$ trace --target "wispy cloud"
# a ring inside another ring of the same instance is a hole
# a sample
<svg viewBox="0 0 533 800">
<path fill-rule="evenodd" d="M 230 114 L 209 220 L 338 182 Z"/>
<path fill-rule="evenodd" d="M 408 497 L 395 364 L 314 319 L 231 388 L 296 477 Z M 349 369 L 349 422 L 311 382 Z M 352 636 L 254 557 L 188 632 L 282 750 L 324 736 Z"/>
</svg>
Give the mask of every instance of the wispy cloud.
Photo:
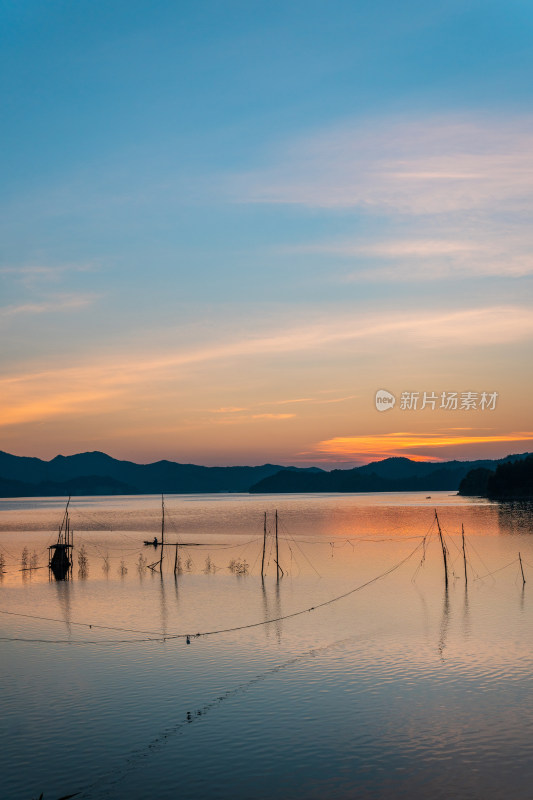
<svg viewBox="0 0 533 800">
<path fill-rule="evenodd" d="M 416 458 L 420 456 L 419 450 L 448 448 L 466 445 L 476 445 L 500 443 L 513 443 L 522 442 L 526 445 L 533 440 L 533 431 L 511 432 L 507 434 L 470 434 L 452 435 L 444 433 L 425 433 L 397 432 L 382 434 L 355 436 L 341 436 L 319 442 L 314 448 L 315 452 L 337 458 L 362 459 L 375 459 L 394 456 L 408 456 Z"/>
<path fill-rule="evenodd" d="M 495 344 L 524 341 L 533 337 L 533 318 L 528 309 L 518 306 L 504 306 L 467 309 L 456 311 L 395 313 L 383 312 L 352 317 L 319 320 L 313 324 L 283 329 L 221 342 L 216 341 L 198 348 L 142 353 L 126 350 L 77 362 L 75 366 L 14 372 L 0 380 L 1 404 L 4 412 L 17 408 L 17 419 L 21 420 L 26 412 L 28 420 L 39 418 L 39 403 L 28 403 L 27 397 L 41 397 L 43 407 L 54 408 L 53 398 L 71 395 L 75 399 L 97 387 L 101 392 L 135 397 L 158 386 L 178 386 L 189 366 L 195 368 L 196 380 L 202 381 L 202 369 L 207 381 L 212 366 L 240 362 L 245 358 L 254 360 L 255 365 L 262 358 L 294 356 L 306 352 L 327 356 L 334 353 L 337 357 L 342 346 L 348 346 L 350 353 L 390 353 L 390 341 L 417 350 L 460 348 L 463 354 L 468 347 L 489 347 Z M 309 402 L 336 403 L 351 399 L 352 395 L 338 397 L 317 397 Z M 256 405 L 249 413 L 269 413 L 268 405 Z M 0 424 L 7 424 L 11 414 L 0 413 Z M 64 307 L 76 307 L 79 300 Z M 94 403 L 94 413 L 98 412 L 98 403 Z M 233 414 L 238 415 L 237 407 L 233 407 Z"/>
<path fill-rule="evenodd" d="M 291 143 L 271 157 L 270 166 L 235 178 L 235 196 L 248 202 L 297 205 L 314 209 L 340 210 L 344 215 L 348 209 L 389 222 L 385 234 L 382 223 L 374 239 L 358 232 L 357 238 L 321 242 L 311 241 L 283 249 L 328 258 L 328 272 L 341 281 L 420 281 L 492 276 L 521 277 L 533 274 L 533 234 L 529 220 L 533 206 L 533 115 L 497 118 L 486 115 L 461 117 L 447 116 L 414 119 L 384 118 L 358 123 L 348 122 Z"/>
<path fill-rule="evenodd" d="M 346 395 L 348 396 L 336 397 L 327 399 L 310 397 L 263 401 L 256 403 L 251 407 L 243 407 L 233 406 L 210 409 L 210 412 L 222 416 L 225 421 L 237 422 L 246 419 L 287 419 L 296 417 L 296 413 L 266 411 L 261 409 L 274 408 L 287 405 L 310 406 L 330 404 L 337 404 L 349 401 L 355 399 L 358 395 Z"/>
<path fill-rule="evenodd" d="M 1 412 L 0 426 L 8 426 L 49 419 L 55 417 L 64 417 L 71 414 L 89 413 L 103 403 L 109 404 L 110 400 L 116 398 L 119 392 L 111 388 L 100 390 L 93 390 L 79 386 L 70 387 L 66 389 L 57 388 L 53 391 L 41 384 L 44 392 L 36 399 L 21 395 L 17 397 L 16 402 L 9 402 L 9 396 L 0 404 Z"/>
<path fill-rule="evenodd" d="M 390 342 L 390 337 L 395 336 L 396 340 L 425 347 L 429 345 L 444 348 L 455 342 L 461 342 L 463 347 L 526 340 L 533 336 L 533 319 L 527 307 L 509 305 L 465 309 L 454 311 L 414 311 L 403 313 L 385 311 L 377 313 L 361 314 L 355 319 L 351 316 L 332 319 L 325 317 L 311 324 L 277 330 L 274 334 L 266 331 L 262 334 L 229 340 L 224 343 L 214 342 L 203 347 L 154 354 L 146 357 L 117 354 L 116 359 L 106 359 L 86 368 L 101 375 L 102 379 L 125 384 L 145 380 L 147 374 L 160 372 L 172 368 L 239 357 L 257 357 L 263 355 L 289 354 L 319 349 L 344 342 L 361 344 L 365 351 L 375 344 Z M 34 378 L 34 372 L 27 375 L 14 376 L 9 380 L 22 381 Z M 84 297 L 72 301 L 72 305 L 85 304 Z M 44 310 L 54 310 L 54 305 L 45 306 Z M 307 400 L 299 397 L 294 402 Z M 69 307 L 69 301 L 65 301 L 65 307 Z"/>
<path fill-rule="evenodd" d="M 289 405 L 295 404 L 318 405 L 342 403 L 357 398 L 358 395 L 347 395 L 345 396 L 337 397 L 325 399 L 321 398 L 311 397 L 288 399 L 284 399 L 275 401 L 271 401 L 267 404 L 270 406 Z"/>
<path fill-rule="evenodd" d="M 436 214 L 505 205 L 507 209 L 531 209 L 533 202 L 533 117 L 511 117 L 504 121 L 488 117 L 469 118 L 436 117 L 406 120 L 398 119 L 379 119 L 364 124 L 348 123 L 293 143 L 280 153 L 272 167 L 240 176 L 236 181 L 236 190 L 243 200 L 267 203 L 296 204 L 324 208 L 359 208 L 388 210 L 417 215 Z"/>
<path fill-rule="evenodd" d="M 241 425 L 259 420 L 274 421 L 281 421 L 294 418 L 296 415 L 292 413 L 240 413 L 231 412 L 223 414 L 211 421 L 218 425 Z M 243 408 L 241 411 L 246 412 Z"/>
<path fill-rule="evenodd" d="M 89 263 L 77 264 L 68 263 L 70 264 L 52 265 L 32 265 L 4 266 L 0 267 L 0 275 L 11 275 L 22 278 L 31 277 L 40 277 L 44 279 L 54 279 L 67 272 L 85 272 L 93 269 L 94 265 Z"/>
<path fill-rule="evenodd" d="M 478 222 L 476 237 L 484 230 L 483 238 L 461 239 L 453 238 L 462 233 L 460 224 L 457 230 L 442 230 L 442 234 L 448 233 L 450 238 L 436 239 L 432 238 L 404 239 L 368 243 L 342 241 L 307 245 L 292 248 L 293 251 L 337 259 L 347 271 L 341 273 L 340 279 L 344 281 L 379 281 L 383 280 L 416 282 L 449 278 L 461 279 L 466 277 L 501 276 L 518 278 L 533 274 L 533 233 L 526 226 L 521 237 L 510 236 L 504 231 L 493 232 L 494 227 Z M 485 231 L 485 227 L 493 229 Z"/>
<path fill-rule="evenodd" d="M 29 315 L 66 312 L 88 306 L 94 301 L 96 296 L 93 294 L 68 294 L 54 297 L 44 301 L 23 303 L 22 304 L 0 307 L 0 318 L 6 319 L 20 315 Z"/>
<path fill-rule="evenodd" d="M 252 417 L 254 419 L 282 420 L 293 418 L 296 416 L 294 413 L 262 413 L 258 414 L 253 414 Z"/>
<path fill-rule="evenodd" d="M 73 263 L 49 265 L 43 264 L 17 265 L 7 265 L 0 267 L 0 274 L 5 280 L 10 279 L 22 285 L 28 289 L 35 289 L 47 284 L 58 284 L 63 281 L 67 275 L 92 271 L 97 268 L 94 263 L 86 262 L 88 263 Z"/>
<path fill-rule="evenodd" d="M 223 414 L 233 414 L 237 413 L 246 412 L 248 409 L 244 407 L 220 407 L 222 408 L 212 409 L 212 413 Z"/>
<path fill-rule="evenodd" d="M 486 254 L 491 251 L 489 245 L 485 243 L 466 241 L 413 239 L 409 240 L 389 241 L 367 244 L 320 246 L 313 249 L 343 255 L 364 255 L 379 258 L 396 258 L 400 257 L 419 258 L 425 258 L 435 256 L 445 257 L 482 252 Z"/>
</svg>

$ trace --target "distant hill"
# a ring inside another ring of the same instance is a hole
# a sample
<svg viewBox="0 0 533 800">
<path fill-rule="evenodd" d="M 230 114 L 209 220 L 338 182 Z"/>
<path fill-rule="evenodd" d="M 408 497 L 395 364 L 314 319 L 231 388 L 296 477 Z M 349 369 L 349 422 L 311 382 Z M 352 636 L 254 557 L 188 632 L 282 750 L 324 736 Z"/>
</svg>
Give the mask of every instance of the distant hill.
<svg viewBox="0 0 533 800">
<path fill-rule="evenodd" d="M 108 477 L 94 476 L 85 476 L 64 481 L 41 481 L 36 484 L 15 480 L 11 480 L 0 477 L 0 497 L 46 497 L 69 496 L 107 495 L 117 495 L 136 494 L 137 492 L 134 488 L 124 483 Z"/>
<path fill-rule="evenodd" d="M 251 486 L 250 492 L 257 493 L 352 492 L 439 491 L 456 491 L 462 479 L 473 469 L 495 469 L 498 464 L 523 458 L 526 455 L 512 455 L 500 460 L 452 461 L 439 463 L 412 461 L 406 458 L 389 458 L 360 467 L 347 470 L 335 470 L 313 474 L 280 472 L 266 478 Z"/>
<path fill-rule="evenodd" d="M 190 493 L 215 492 L 247 492 L 250 485 L 280 471 L 301 471 L 297 468 L 266 464 L 261 466 L 209 467 L 178 463 L 165 460 L 146 465 L 118 460 L 98 451 L 68 456 L 57 456 L 48 462 L 37 458 L 19 457 L 0 451 L 0 496 L 7 497 L 21 496 L 115 494 Z M 300 470 L 306 472 L 321 472 L 316 468 Z"/>
<path fill-rule="evenodd" d="M 164 460 L 145 465 L 115 459 L 101 452 L 91 452 L 68 456 L 57 456 L 50 461 L 16 456 L 0 451 L 0 497 L 9 497 L 177 493 L 201 493 L 234 492 L 273 493 L 414 491 L 455 491 L 468 474 L 476 469 L 478 475 L 492 475 L 498 466 L 524 459 L 528 455 L 512 455 L 500 460 L 454 461 L 440 463 L 412 461 L 406 458 L 389 458 L 353 469 L 337 469 L 328 472 L 314 467 L 302 468 L 266 464 L 261 466 L 207 467 Z"/>
<path fill-rule="evenodd" d="M 520 459 L 497 464 L 493 470 L 483 469 L 478 469 L 470 471 L 461 482 L 459 489 L 460 494 L 470 496 L 482 496 L 490 499 L 503 501 L 516 500 L 533 500 L 533 455 L 529 455 Z"/>
</svg>

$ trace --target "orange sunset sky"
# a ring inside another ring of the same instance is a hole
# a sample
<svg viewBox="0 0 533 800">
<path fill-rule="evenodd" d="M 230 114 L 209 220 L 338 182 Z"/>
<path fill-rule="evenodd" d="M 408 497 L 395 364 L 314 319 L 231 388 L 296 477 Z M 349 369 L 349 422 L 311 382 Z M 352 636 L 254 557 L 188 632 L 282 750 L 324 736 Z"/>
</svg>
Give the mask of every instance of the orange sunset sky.
<svg viewBox="0 0 533 800">
<path fill-rule="evenodd" d="M 274 462 L 319 464 L 358 463 L 395 454 L 430 459 L 493 457 L 533 449 L 527 386 L 530 379 L 519 367 L 526 362 L 531 324 L 515 310 L 501 307 L 478 313 L 360 315 L 357 321 L 338 319 L 264 331 L 249 330 L 239 339 L 237 331 L 201 331 L 202 341 L 186 347 L 160 343 L 157 352 L 138 336 L 131 351 L 131 343 L 82 354 L 75 363 L 63 364 L 61 358 L 50 358 L 47 364 L 31 363 L 2 379 L 2 412 L 4 448 L 11 452 L 48 458 L 55 454 L 100 449 L 122 458 L 146 461 L 165 458 L 210 464 Z M 440 409 L 442 394 L 477 392 L 477 408 Z M 398 397 L 394 409 L 377 412 L 374 399 L 377 388 L 387 388 Z M 419 392 L 418 409 L 400 408 L 401 392 Z M 192 339 L 198 331 L 178 329 L 163 332 L 166 338 Z M 483 392 L 498 392 L 494 409 L 478 407 Z M 436 408 L 422 408 L 423 392 L 437 394 Z"/>
</svg>

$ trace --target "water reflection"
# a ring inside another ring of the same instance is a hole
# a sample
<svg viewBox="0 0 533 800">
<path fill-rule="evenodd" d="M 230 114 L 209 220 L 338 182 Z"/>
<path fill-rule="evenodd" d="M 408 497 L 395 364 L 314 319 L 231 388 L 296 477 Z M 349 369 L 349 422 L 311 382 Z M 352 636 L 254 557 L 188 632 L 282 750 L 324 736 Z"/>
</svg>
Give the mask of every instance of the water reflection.
<svg viewBox="0 0 533 800">
<path fill-rule="evenodd" d="M 448 587 L 445 587 L 442 612 L 438 645 L 438 651 L 441 659 L 444 663 L 444 652 L 446 647 L 448 631 L 450 619 L 450 611 L 449 592 Z"/>
<path fill-rule="evenodd" d="M 468 585 L 465 583 L 464 590 L 463 613 L 463 633 L 465 638 L 469 638 L 471 633 L 470 612 L 468 590 Z"/>
<path fill-rule="evenodd" d="M 179 591 L 178 576 L 178 572 L 175 572 L 173 577 L 174 581 L 175 594 L 176 604 L 177 608 L 179 605 Z M 181 570 L 180 573 L 181 575 Z"/>
<path fill-rule="evenodd" d="M 65 623 L 68 638 L 70 638 L 72 633 L 71 618 L 71 596 L 72 586 L 69 580 L 57 580 L 54 584 L 57 596 L 57 599 L 60 610 Z"/>
<path fill-rule="evenodd" d="M 5 636 L 26 638 L 4 643 L 0 671 L 4 691 L 0 730 L 4 744 L 0 763 L 3 795 L 18 800 L 40 796 L 60 798 L 108 774 L 119 777 L 109 797 L 204 798 L 290 797 L 299 800 L 324 797 L 414 798 L 482 797 L 486 800 L 530 797 L 533 705 L 529 691 L 533 669 L 529 633 L 533 628 L 533 606 L 524 602 L 533 580 L 533 546 L 527 508 L 448 503 L 441 514 L 458 576 L 444 592 L 442 553 L 437 541 L 384 580 L 326 610 L 202 640 L 187 649 L 184 640 L 130 644 L 140 635 L 119 630 L 202 631 L 226 628 L 273 619 L 317 604 L 375 577 L 413 551 L 413 538 L 426 534 L 433 508 L 411 505 L 387 510 L 384 498 L 279 498 L 286 526 L 298 541 L 279 554 L 290 575 L 277 583 L 272 559 L 269 574 L 259 585 L 259 561 L 248 578 L 221 571 L 204 575 L 203 564 L 184 561 L 183 574 L 173 575 L 174 549 L 164 576 L 138 567 L 142 539 L 129 503 L 115 527 L 129 533 L 91 531 L 85 543 L 92 564 L 88 580 L 69 583 L 48 583 L 47 570 L 36 572 L 31 584 L 23 585 L 19 566 L 21 545 L 43 549 L 50 534 L 6 534 L 4 542 L 14 555 L 1 590 L 5 609 L 30 615 L 1 618 Z M 211 542 L 237 541 L 234 525 L 249 539 L 264 499 L 175 499 L 187 512 L 183 526 Z M 106 647 L 72 645 L 86 636 L 75 623 L 82 621 L 111 626 L 90 634 Z M 468 588 L 464 583 L 460 530 L 463 519 L 467 529 Z M 527 586 L 521 585 L 516 557 L 522 551 Z M 41 638 L 69 640 L 67 645 L 43 645 Z M 475 580 L 477 567 L 482 575 L 494 573 L 491 583 Z M 31 614 L 60 620 L 60 625 L 32 619 Z M 118 568 L 123 554 L 129 573 L 122 575 Z M 68 705 L 56 701 L 69 686 Z M 323 580 L 310 581 L 316 563 Z M 102 578 L 102 559 L 113 567 Z M 508 571 L 495 572 L 507 562 L 515 563 Z M 99 786 L 88 797 L 104 796 Z M 124 770 L 125 752 L 134 754 Z M 519 543 L 507 533 L 523 534 Z"/>
<path fill-rule="evenodd" d="M 280 582 L 277 578 L 274 585 L 274 600 L 269 599 L 264 578 L 261 578 L 261 587 L 263 610 L 263 617 L 265 621 L 273 619 L 277 621 L 264 626 L 265 635 L 267 639 L 270 638 L 272 629 L 274 630 L 278 643 L 281 641 L 282 631 L 282 620 L 278 619 L 282 614 L 282 610 L 280 590 Z"/>
<path fill-rule="evenodd" d="M 159 581 L 160 587 L 160 611 L 161 627 L 161 631 L 165 636 L 167 632 L 168 617 L 168 613 L 165 582 L 164 578 L 163 573 L 159 573 L 159 575 L 153 577 Z"/>
<path fill-rule="evenodd" d="M 417 584 L 413 580 L 412 582 L 416 592 L 420 600 L 422 608 L 422 614 L 424 630 L 425 637 L 429 639 L 431 627 L 430 624 L 430 616 L 428 607 L 425 596 L 420 590 Z"/>
<path fill-rule="evenodd" d="M 107 580 L 108 578 L 109 580 L 110 567 L 110 563 L 109 559 L 110 559 L 109 553 L 107 553 L 102 556 L 103 561 L 102 566 L 102 571 Z"/>
<path fill-rule="evenodd" d="M 278 618 L 282 616 L 282 611 L 280 589 L 280 582 L 277 578 L 275 585 L 274 617 Z M 274 624 L 274 626 L 278 642 L 282 641 L 281 640 L 282 632 L 282 620 L 278 619 Z"/>
<path fill-rule="evenodd" d="M 499 526 L 502 531 L 512 535 L 533 533 L 533 503 L 525 501 L 515 501 L 511 502 L 502 502 L 497 505 Z"/>
</svg>

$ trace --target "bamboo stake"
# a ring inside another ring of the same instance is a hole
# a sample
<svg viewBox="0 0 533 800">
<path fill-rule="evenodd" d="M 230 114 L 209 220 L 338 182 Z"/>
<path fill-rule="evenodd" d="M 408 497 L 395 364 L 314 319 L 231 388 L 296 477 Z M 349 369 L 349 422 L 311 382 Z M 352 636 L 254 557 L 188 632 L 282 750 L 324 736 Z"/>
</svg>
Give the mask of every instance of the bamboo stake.
<svg viewBox="0 0 533 800">
<path fill-rule="evenodd" d="M 267 524 L 267 514 L 265 510 L 264 515 L 264 526 L 263 549 L 262 553 L 261 572 L 261 577 L 265 576 L 264 575 L 264 568 L 265 556 L 266 546 Z"/>
<path fill-rule="evenodd" d="M 162 567 L 164 548 L 164 532 L 165 516 L 164 497 L 162 493 L 162 511 L 161 534 L 161 553 L 159 565 L 160 570 L 162 573 Z"/>
<path fill-rule="evenodd" d="M 467 571 L 467 567 L 466 558 L 465 545 L 464 524 L 462 524 L 462 547 L 464 564 L 465 584 L 466 586 L 468 582 Z"/>
<path fill-rule="evenodd" d="M 445 585 L 448 589 L 448 578 L 447 555 L 446 546 L 445 546 L 440 525 L 438 518 L 437 512 L 435 509 L 435 518 L 437 522 L 439 536 L 442 549 L 444 566 L 445 576 Z"/>
<path fill-rule="evenodd" d="M 524 574 L 523 566 L 520 551 L 519 553 L 519 559 L 522 577 L 523 583 L 524 586 L 526 582 L 526 580 Z"/>
<path fill-rule="evenodd" d="M 278 512 L 276 509 L 275 516 L 275 533 L 276 555 L 277 574 L 277 578 L 279 581 L 280 573 L 279 558 L 278 535 Z"/>
</svg>

